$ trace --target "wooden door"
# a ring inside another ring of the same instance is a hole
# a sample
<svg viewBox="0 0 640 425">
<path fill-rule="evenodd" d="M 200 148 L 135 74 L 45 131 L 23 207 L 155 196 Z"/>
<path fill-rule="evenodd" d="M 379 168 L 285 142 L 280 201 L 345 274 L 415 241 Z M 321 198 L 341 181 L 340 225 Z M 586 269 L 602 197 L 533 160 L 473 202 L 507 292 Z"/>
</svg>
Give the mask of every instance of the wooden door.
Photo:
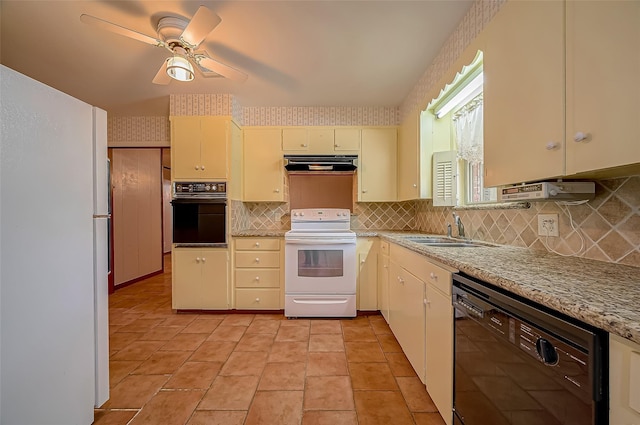
<svg viewBox="0 0 640 425">
<path fill-rule="evenodd" d="M 162 257 L 163 253 L 162 238 L 163 227 L 162 222 L 162 188 L 161 149 L 152 148 L 138 149 L 112 149 L 113 222 L 114 248 L 114 282 L 115 286 L 161 271 L 163 267 Z"/>
</svg>

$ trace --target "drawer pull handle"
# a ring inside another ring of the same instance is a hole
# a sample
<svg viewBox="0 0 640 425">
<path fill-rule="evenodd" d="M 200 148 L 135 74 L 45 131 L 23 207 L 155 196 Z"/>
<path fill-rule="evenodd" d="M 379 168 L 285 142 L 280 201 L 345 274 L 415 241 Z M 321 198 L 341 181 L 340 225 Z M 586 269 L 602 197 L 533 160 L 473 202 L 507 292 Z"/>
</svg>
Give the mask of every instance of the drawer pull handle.
<svg viewBox="0 0 640 425">
<path fill-rule="evenodd" d="M 256 276 L 255 279 L 256 281 L 260 281 L 260 277 L 258 276 Z"/>
<path fill-rule="evenodd" d="M 206 262 L 206 258 L 204 256 L 201 260 L 203 263 Z"/>
<path fill-rule="evenodd" d="M 201 257 L 196 257 L 196 262 L 199 263 L 201 259 L 199 258 Z"/>
<path fill-rule="evenodd" d="M 430 278 L 433 280 L 437 280 L 438 277 L 437 276 L 435 273 L 431 272 L 430 274 Z"/>
<path fill-rule="evenodd" d="M 260 243 L 258 242 L 256 242 L 255 245 L 256 247 L 260 247 Z"/>
<path fill-rule="evenodd" d="M 260 302 L 260 298 L 256 298 L 256 300 L 255 300 L 258 304 Z"/>
<path fill-rule="evenodd" d="M 260 261 L 260 260 L 257 256 L 255 259 L 256 264 L 257 263 L 261 262 Z"/>
</svg>

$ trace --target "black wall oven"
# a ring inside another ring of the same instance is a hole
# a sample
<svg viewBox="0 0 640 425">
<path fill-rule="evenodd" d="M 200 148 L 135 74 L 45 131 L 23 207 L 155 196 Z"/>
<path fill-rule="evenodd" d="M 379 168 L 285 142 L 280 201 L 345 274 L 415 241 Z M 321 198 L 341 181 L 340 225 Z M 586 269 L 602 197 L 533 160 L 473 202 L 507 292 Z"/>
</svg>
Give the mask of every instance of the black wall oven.
<svg viewBox="0 0 640 425">
<path fill-rule="evenodd" d="M 516 424 L 539 425 L 608 425 L 608 340 L 607 333 L 554 311 L 467 276 L 453 275 L 453 304 L 455 308 L 454 331 L 454 425 L 499 425 Z"/>
<path fill-rule="evenodd" d="M 226 183 L 178 182 L 173 183 L 174 196 L 172 201 L 173 213 L 173 243 L 179 246 L 196 246 L 201 245 L 227 247 L 227 210 Z"/>
</svg>

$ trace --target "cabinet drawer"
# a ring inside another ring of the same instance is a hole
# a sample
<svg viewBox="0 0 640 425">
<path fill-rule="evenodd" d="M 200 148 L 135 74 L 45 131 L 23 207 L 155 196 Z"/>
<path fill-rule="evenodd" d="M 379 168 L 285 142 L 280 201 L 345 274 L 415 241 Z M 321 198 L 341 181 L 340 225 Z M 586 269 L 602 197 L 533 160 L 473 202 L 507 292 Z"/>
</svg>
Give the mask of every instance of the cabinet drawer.
<svg viewBox="0 0 640 425">
<path fill-rule="evenodd" d="M 275 251 L 279 251 L 280 247 L 280 243 L 279 239 L 275 238 L 236 238 L 235 241 L 235 246 L 236 250 L 258 250 Z"/>
<path fill-rule="evenodd" d="M 247 290 L 243 289 L 238 289 L 236 292 L 236 309 L 266 309 L 275 310 L 280 309 L 280 289 L 251 289 Z"/>
<path fill-rule="evenodd" d="M 280 268 L 280 252 L 270 251 L 259 251 L 257 252 L 235 252 L 235 266 L 239 268 Z"/>
<path fill-rule="evenodd" d="M 240 288 L 280 288 L 280 269 L 236 269 L 235 274 L 235 287 Z"/>
<path fill-rule="evenodd" d="M 425 278 L 427 283 L 432 285 L 440 291 L 446 295 L 451 295 L 452 277 L 450 272 L 432 264 L 429 264 L 428 268 L 428 272 Z"/>
</svg>

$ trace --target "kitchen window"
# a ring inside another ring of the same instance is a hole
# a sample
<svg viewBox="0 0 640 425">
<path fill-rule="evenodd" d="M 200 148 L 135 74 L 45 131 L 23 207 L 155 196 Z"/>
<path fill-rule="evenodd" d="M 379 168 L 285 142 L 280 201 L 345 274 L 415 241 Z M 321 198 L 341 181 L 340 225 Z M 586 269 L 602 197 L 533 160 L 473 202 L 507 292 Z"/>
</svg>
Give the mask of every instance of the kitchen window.
<svg viewBox="0 0 640 425">
<path fill-rule="evenodd" d="M 435 120 L 432 128 L 442 128 L 438 131 L 433 131 L 433 139 L 445 139 L 448 143 L 450 151 L 434 152 L 433 198 L 435 206 L 457 206 L 497 202 L 497 188 L 484 188 L 483 145 L 483 99 L 482 95 L 483 83 L 482 52 L 479 52 L 473 62 L 456 75 L 454 81 L 443 89 L 438 97 L 431 102 L 422 114 L 430 114 L 430 119 Z M 443 146 L 442 141 L 434 140 L 434 146 Z"/>
</svg>

